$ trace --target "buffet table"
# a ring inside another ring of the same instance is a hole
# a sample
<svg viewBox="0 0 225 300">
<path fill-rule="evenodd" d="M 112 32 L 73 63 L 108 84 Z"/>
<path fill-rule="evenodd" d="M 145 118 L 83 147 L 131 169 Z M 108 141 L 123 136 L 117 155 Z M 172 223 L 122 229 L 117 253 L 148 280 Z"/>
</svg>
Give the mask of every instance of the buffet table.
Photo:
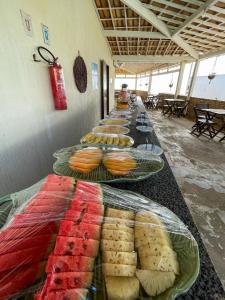
<svg viewBox="0 0 225 300">
<path fill-rule="evenodd" d="M 193 220 L 189 210 L 182 195 L 175 178 L 164 154 L 163 157 L 165 164 L 163 170 L 151 177 L 145 180 L 137 182 L 116 183 L 110 184 L 111 186 L 136 192 L 148 197 L 173 211 L 184 223 L 189 229 L 198 243 L 200 255 L 200 263 L 201 263 L 199 276 L 195 283 L 192 287 L 186 294 L 179 297 L 176 299 L 197 300 L 208 300 L 225 299 L 225 293 L 204 245 L 199 232 Z M 135 147 L 146 142 L 146 137 L 148 138 L 149 142 L 161 146 L 154 131 L 151 133 L 141 133 L 136 128 L 136 118 L 138 111 L 144 111 L 143 105 L 139 102 L 138 108 L 134 113 L 131 122 L 129 135 L 135 140 Z"/>
</svg>

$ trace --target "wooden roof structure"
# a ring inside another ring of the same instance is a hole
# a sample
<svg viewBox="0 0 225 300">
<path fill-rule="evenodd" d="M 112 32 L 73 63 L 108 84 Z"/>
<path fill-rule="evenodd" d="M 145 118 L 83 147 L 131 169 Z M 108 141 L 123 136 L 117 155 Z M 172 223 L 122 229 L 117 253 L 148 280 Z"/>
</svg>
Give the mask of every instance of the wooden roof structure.
<svg viewBox="0 0 225 300">
<path fill-rule="evenodd" d="M 115 61 L 130 63 L 145 62 L 156 64 L 171 63 L 178 63 L 182 61 L 195 61 L 208 56 L 225 52 L 225 0 L 125 0 L 93 0 L 98 17 L 102 25 L 103 33 L 106 38 Z"/>
</svg>

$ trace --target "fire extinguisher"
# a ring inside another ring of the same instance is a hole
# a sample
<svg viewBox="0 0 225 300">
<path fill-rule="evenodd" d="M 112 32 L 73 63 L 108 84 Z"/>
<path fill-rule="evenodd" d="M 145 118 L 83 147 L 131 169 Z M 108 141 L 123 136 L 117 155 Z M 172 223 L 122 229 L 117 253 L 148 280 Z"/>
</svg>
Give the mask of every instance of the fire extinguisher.
<svg viewBox="0 0 225 300">
<path fill-rule="evenodd" d="M 49 64 L 49 67 L 48 67 L 51 84 L 54 102 L 55 108 L 57 110 L 66 110 L 67 108 L 67 101 L 65 91 L 65 85 L 62 66 L 61 65 L 57 63 L 58 58 L 53 55 L 47 48 L 43 47 L 38 47 L 38 52 L 41 57 Z M 44 56 L 41 51 L 43 51 L 43 50 L 48 53 L 51 57 L 51 58 L 46 57 L 46 55 Z"/>
</svg>

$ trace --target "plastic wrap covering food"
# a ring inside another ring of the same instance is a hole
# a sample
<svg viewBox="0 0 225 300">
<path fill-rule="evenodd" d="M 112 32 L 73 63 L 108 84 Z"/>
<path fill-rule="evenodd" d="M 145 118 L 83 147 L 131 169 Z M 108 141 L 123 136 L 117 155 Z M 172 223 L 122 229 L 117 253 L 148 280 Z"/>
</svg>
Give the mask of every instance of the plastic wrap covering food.
<svg viewBox="0 0 225 300">
<path fill-rule="evenodd" d="M 95 133 L 112 134 L 125 134 L 129 133 L 129 129 L 126 127 L 118 125 L 101 125 L 103 126 L 98 126 L 94 127 L 92 131 Z"/>
<path fill-rule="evenodd" d="M 112 118 L 109 118 L 105 119 L 100 120 L 100 122 L 99 123 L 103 125 L 116 125 L 123 126 L 127 126 L 131 123 L 127 120 L 123 119 L 119 118 L 121 119 L 117 118 L 117 119 L 114 118 L 110 119 Z"/>
<path fill-rule="evenodd" d="M 120 147 L 129 147 L 133 146 L 134 142 L 134 140 L 130 137 L 125 135 L 115 134 L 104 134 L 89 132 L 91 133 L 86 134 L 80 141 L 81 143 L 88 144 L 99 144 L 115 146 Z"/>
<path fill-rule="evenodd" d="M 47 259 L 54 246 L 56 235 L 58 231 L 59 221 L 63 218 L 71 199 L 74 188 L 74 181 L 71 177 L 57 176 L 51 173 L 47 178 L 30 188 L 21 192 L 10 195 L 11 203 L 11 210 L 5 224 L 0 231 L 0 299 L 7 299 L 32 285 L 43 275 Z"/>
<path fill-rule="evenodd" d="M 92 146 L 83 144 L 59 150 L 54 155 L 57 159 L 53 167 L 55 173 L 60 175 L 71 176 L 77 179 L 86 180 L 96 182 L 123 181 L 132 181 L 141 180 L 148 177 L 153 174 L 158 172 L 164 167 L 164 161 L 159 157 L 145 151 L 130 148 L 122 149 L 106 145 Z"/>
<path fill-rule="evenodd" d="M 89 300 L 132 300 L 139 299 L 172 300 L 178 295 L 187 291 L 195 281 L 199 271 L 199 260 L 198 247 L 196 242 L 187 228 L 174 213 L 153 201 L 138 194 L 109 187 L 105 185 L 82 181 L 76 181 L 75 193 L 73 190 L 73 182 L 65 177 L 50 175 L 38 193 L 25 203 L 21 207 L 7 223 L 1 231 L 0 264 L 1 269 L 0 286 L 0 299 L 23 297 L 29 295 L 37 300 Z M 44 197 L 45 191 L 52 192 L 51 187 L 56 186 L 56 182 L 53 178 L 59 182 L 66 178 L 66 190 L 61 186 L 60 191 L 65 193 L 66 198 L 60 197 L 50 198 Z M 43 200 L 48 200 L 49 213 L 56 213 L 56 220 L 46 218 L 46 222 L 42 222 L 42 214 L 46 213 L 46 204 Z M 29 214 L 31 222 L 23 224 L 15 222 L 18 215 Z M 28 208 L 40 206 L 40 212 L 23 212 Z M 67 204 L 63 207 L 63 215 L 54 207 L 61 206 L 62 201 Z M 32 219 L 37 213 L 39 217 L 39 221 Z"/>
</svg>

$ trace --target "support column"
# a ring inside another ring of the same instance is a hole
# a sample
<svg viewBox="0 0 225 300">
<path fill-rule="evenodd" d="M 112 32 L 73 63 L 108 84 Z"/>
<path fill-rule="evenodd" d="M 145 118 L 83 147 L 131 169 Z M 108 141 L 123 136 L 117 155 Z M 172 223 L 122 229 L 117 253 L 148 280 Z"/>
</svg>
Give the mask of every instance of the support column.
<svg viewBox="0 0 225 300">
<path fill-rule="evenodd" d="M 193 90 L 196 80 L 198 70 L 200 61 L 199 60 L 195 62 L 195 65 L 191 81 L 190 86 L 187 97 L 187 100 L 189 100 L 192 95 Z"/>
<path fill-rule="evenodd" d="M 136 73 L 135 84 L 135 91 L 137 91 L 137 75 Z"/>
<path fill-rule="evenodd" d="M 150 73 L 149 78 L 148 92 L 149 95 L 151 92 L 152 78 L 152 73 Z"/>
<path fill-rule="evenodd" d="M 176 99 L 180 92 L 182 82 L 183 78 L 184 70 L 185 66 L 185 62 L 183 60 L 180 64 L 180 68 L 177 84 L 175 94 L 175 99 Z"/>
</svg>

